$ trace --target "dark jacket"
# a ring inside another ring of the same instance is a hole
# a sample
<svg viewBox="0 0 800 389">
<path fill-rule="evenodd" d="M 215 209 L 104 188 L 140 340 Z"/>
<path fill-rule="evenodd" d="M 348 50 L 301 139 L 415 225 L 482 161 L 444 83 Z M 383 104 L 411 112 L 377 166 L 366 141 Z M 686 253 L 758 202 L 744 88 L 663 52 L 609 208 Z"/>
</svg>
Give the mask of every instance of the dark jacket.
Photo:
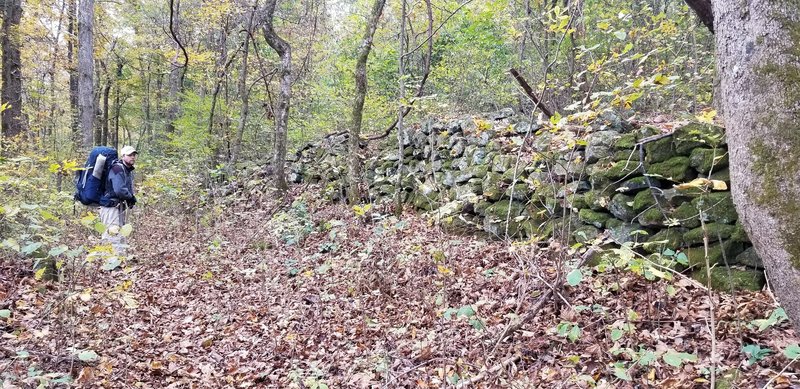
<svg viewBox="0 0 800 389">
<path fill-rule="evenodd" d="M 100 205 L 108 207 L 113 207 L 122 203 L 131 208 L 137 202 L 134 195 L 133 184 L 133 166 L 127 166 L 121 161 L 117 161 L 112 166 L 109 171 L 105 187 L 106 189 L 105 193 L 100 200 Z"/>
</svg>

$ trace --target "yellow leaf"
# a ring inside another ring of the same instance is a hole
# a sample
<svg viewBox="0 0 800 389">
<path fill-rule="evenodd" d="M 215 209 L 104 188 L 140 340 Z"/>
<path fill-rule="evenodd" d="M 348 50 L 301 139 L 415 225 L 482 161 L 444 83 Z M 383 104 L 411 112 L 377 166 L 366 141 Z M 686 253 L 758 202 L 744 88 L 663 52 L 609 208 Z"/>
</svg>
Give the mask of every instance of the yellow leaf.
<svg viewBox="0 0 800 389">
<path fill-rule="evenodd" d="M 710 180 L 703 178 L 697 178 L 687 183 L 683 183 L 675 186 L 675 188 L 680 190 L 695 189 L 704 189 L 712 186 L 712 182 Z"/>
<path fill-rule="evenodd" d="M 723 181 L 717 180 L 711 180 L 713 190 L 722 190 L 720 191 L 728 190 L 727 184 Z"/>
<path fill-rule="evenodd" d="M 213 278 L 213 273 L 211 271 L 207 271 L 202 275 L 202 279 L 205 280 L 209 280 Z"/>
<path fill-rule="evenodd" d="M 713 120 L 716 116 L 718 111 L 714 110 L 709 110 L 707 111 L 702 112 L 698 115 L 696 115 L 696 119 L 702 123 L 713 124 Z"/>
<path fill-rule="evenodd" d="M 444 275 L 448 275 L 452 274 L 452 271 L 448 268 L 442 265 L 437 265 L 437 268 L 440 273 Z"/>
<path fill-rule="evenodd" d="M 34 277 L 37 280 L 41 280 L 44 275 L 46 268 L 45 269 L 44 267 L 39 269 L 35 272 Z"/>
</svg>

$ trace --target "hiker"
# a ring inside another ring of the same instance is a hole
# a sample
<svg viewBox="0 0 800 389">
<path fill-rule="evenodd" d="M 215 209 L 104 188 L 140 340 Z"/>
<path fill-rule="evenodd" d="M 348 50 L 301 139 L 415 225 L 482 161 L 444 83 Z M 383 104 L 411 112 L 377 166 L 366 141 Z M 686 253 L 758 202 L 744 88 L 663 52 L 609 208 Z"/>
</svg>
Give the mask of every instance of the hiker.
<svg viewBox="0 0 800 389">
<path fill-rule="evenodd" d="M 125 245 L 124 238 L 118 234 L 120 228 L 126 224 L 128 210 L 136 204 L 133 186 L 133 174 L 134 166 L 138 153 L 133 146 L 126 146 L 121 149 L 118 161 L 113 164 L 108 173 L 108 177 L 105 184 L 105 192 L 100 200 L 100 220 L 107 227 L 103 235 L 103 240 L 110 242 L 118 253 L 123 254 Z"/>
</svg>

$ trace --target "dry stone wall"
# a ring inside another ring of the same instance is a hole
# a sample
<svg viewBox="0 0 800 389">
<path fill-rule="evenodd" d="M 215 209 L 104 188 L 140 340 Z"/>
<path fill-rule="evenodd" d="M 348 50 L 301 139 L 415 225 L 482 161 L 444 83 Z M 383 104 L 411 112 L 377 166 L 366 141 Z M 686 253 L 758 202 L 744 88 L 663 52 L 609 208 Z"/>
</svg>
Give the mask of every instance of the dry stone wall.
<svg viewBox="0 0 800 389">
<path fill-rule="evenodd" d="M 403 137 L 404 153 L 399 156 L 397 140 L 388 140 L 365 160 L 365 177 L 371 202 L 392 201 L 398 187 L 399 172 L 402 167 L 401 193 L 406 202 L 429 214 L 445 228 L 453 232 L 485 234 L 494 238 L 541 239 L 554 236 L 576 243 L 589 242 L 605 231 L 618 245 L 630 242 L 643 253 L 681 252 L 686 254 L 689 266 L 678 266 L 704 282 L 706 277 L 703 239 L 708 235 L 712 285 L 724 289 L 760 289 L 765 282 L 762 266 L 738 220 L 729 191 L 719 186 L 720 181 L 730 185 L 727 149 L 723 129 L 709 124 L 688 123 L 660 128 L 631 124 L 610 113 L 604 113 L 585 126 L 540 127 L 506 110 L 478 117 L 465 117 L 447 120 L 431 118 L 408 130 Z M 332 199 L 343 199 L 346 176 L 346 135 L 334 135 L 309 145 L 297 152 L 291 164 L 290 181 L 323 183 Z M 705 184 L 717 182 L 716 188 Z"/>
</svg>

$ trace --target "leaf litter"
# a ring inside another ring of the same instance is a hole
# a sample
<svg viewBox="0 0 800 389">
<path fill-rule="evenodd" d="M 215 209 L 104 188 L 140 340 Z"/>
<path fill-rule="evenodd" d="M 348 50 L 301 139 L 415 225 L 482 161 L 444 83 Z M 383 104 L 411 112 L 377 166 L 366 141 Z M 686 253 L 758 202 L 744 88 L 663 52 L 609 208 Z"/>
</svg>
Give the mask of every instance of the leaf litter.
<svg viewBox="0 0 800 389">
<path fill-rule="evenodd" d="M 446 234 L 423 215 L 405 212 L 400 219 L 378 210 L 365 211 L 323 201 L 319 189 L 309 188 L 303 193 L 296 188 L 288 201 L 232 199 L 223 214 L 204 225 L 182 213 L 140 212 L 131 241 L 135 258 L 112 268 L 94 261 L 65 283 L 39 283 L 17 258 L 0 260 L 0 375 L 5 389 L 43 382 L 106 387 L 293 387 L 297 388 L 438 387 L 709 387 L 713 365 L 718 388 L 723 382 L 736 387 L 797 387 L 797 338 L 787 322 L 774 314 L 777 306 L 769 292 L 714 293 L 717 358 L 712 362 L 708 291 L 684 279 L 653 281 L 622 269 L 600 272 L 584 267 L 536 315 L 500 343 L 496 339 L 515 318 L 522 316 L 560 273 L 573 270 L 564 264 L 566 249 L 556 244 L 486 240 L 475 236 Z"/>
</svg>

